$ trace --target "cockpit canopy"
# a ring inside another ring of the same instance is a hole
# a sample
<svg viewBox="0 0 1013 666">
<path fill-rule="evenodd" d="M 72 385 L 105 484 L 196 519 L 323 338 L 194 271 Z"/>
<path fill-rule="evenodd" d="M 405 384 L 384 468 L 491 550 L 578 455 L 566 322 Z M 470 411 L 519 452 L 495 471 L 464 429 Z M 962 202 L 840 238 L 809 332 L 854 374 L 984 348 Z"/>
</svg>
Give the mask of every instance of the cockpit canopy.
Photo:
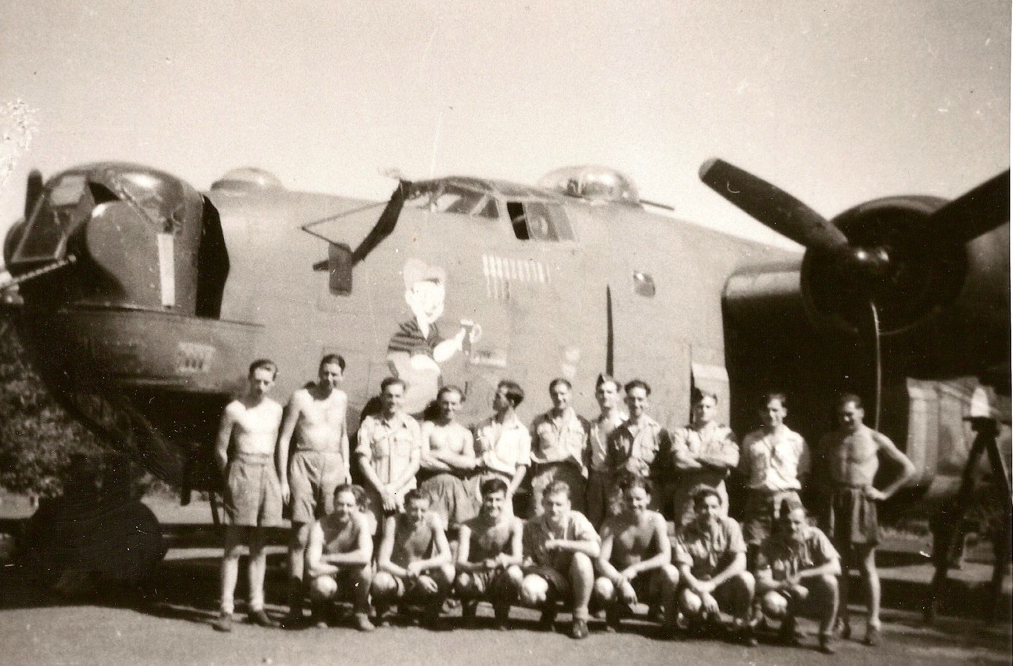
<svg viewBox="0 0 1013 666">
<path fill-rule="evenodd" d="M 581 198 L 593 203 L 621 203 L 638 206 L 641 204 L 637 187 L 630 177 L 620 171 L 607 167 L 592 165 L 562 167 L 545 175 L 538 182 L 539 187 L 552 190 L 567 196 Z"/>
</svg>

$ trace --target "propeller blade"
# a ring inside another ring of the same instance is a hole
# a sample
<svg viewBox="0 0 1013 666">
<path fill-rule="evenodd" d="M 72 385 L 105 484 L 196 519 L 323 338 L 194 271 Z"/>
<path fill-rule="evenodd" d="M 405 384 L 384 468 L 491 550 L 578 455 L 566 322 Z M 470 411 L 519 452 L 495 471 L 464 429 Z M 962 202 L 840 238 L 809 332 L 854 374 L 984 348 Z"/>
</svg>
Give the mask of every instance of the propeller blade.
<svg viewBox="0 0 1013 666">
<path fill-rule="evenodd" d="M 606 285 L 606 374 L 610 376 L 614 376 L 614 348 L 615 344 L 614 335 L 613 308 L 613 304 L 610 285 Z"/>
<path fill-rule="evenodd" d="M 882 356 L 880 323 L 878 310 L 874 302 L 870 300 L 867 304 L 867 308 L 862 308 L 858 323 L 858 349 L 860 357 L 871 356 L 868 376 L 868 390 L 866 394 L 869 398 L 866 412 L 871 418 L 870 426 L 875 430 L 879 430 L 882 400 Z M 859 366 L 865 367 L 866 358 L 859 358 Z"/>
<path fill-rule="evenodd" d="M 723 197 L 758 221 L 782 235 L 810 249 L 833 250 L 847 245 L 848 241 L 844 234 L 815 211 L 783 190 L 737 167 L 719 159 L 710 159 L 701 166 L 699 175 L 702 181 Z"/>
<path fill-rule="evenodd" d="M 1010 221 L 1010 170 L 1006 171 L 983 183 L 942 207 L 930 217 L 929 222 L 940 240 L 944 242 L 965 243 Z"/>
<path fill-rule="evenodd" d="M 24 215 L 25 221 L 29 220 L 34 211 L 35 205 L 44 188 L 43 178 L 41 173 L 38 169 L 33 169 L 28 176 L 26 187 L 26 194 Z"/>
</svg>

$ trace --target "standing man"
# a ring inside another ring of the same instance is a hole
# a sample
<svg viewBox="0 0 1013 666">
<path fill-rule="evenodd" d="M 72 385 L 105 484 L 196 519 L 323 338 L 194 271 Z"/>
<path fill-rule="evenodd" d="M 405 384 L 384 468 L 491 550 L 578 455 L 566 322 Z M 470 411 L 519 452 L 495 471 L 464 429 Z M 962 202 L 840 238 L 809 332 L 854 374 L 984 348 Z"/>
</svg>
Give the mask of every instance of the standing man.
<svg viewBox="0 0 1013 666">
<path fill-rule="evenodd" d="M 454 528 L 475 516 L 475 499 L 469 489 L 471 485 L 469 481 L 478 463 L 475 453 L 472 432 L 456 421 L 456 415 L 464 400 L 462 390 L 449 384 L 441 388 L 437 395 L 440 414 L 435 421 L 425 421 L 422 425 L 421 469 L 418 474 L 419 488 L 431 498 L 433 511 L 439 515 L 448 528 Z"/>
<path fill-rule="evenodd" d="M 525 393 L 517 383 L 509 380 L 501 380 L 493 399 L 494 415 L 476 427 L 476 452 L 480 461 L 478 482 L 497 476 L 507 482 L 508 488 L 506 509 L 513 515 L 512 503 L 514 496 L 521 485 L 531 463 L 531 438 L 528 430 L 516 415 L 516 409 L 523 401 Z"/>
<path fill-rule="evenodd" d="M 275 468 L 277 439 L 282 416 L 282 405 L 266 396 L 276 380 L 277 366 L 271 360 L 261 359 L 250 364 L 248 375 L 248 387 L 244 397 L 229 403 L 225 408 L 216 437 L 215 462 L 225 481 L 223 496 L 226 519 L 224 555 L 221 568 L 221 598 L 220 617 L 213 623 L 214 630 L 230 632 L 234 621 L 234 594 L 237 581 L 241 546 L 246 542 L 249 548 L 249 601 L 248 618 L 255 624 L 266 627 L 278 626 L 264 612 L 264 581 L 266 570 L 266 527 L 280 525 L 282 505 L 279 480 Z"/>
<path fill-rule="evenodd" d="M 310 578 L 310 595 L 314 602 L 314 614 L 318 625 L 327 626 L 328 603 L 337 599 L 352 598 L 356 629 L 366 632 L 375 629 L 369 619 L 369 595 L 372 579 L 372 562 L 373 545 L 367 517 L 358 511 L 356 494 L 351 485 L 343 484 L 334 491 L 334 511 L 314 522 L 310 530 L 306 558 L 307 571 Z"/>
<path fill-rule="evenodd" d="M 316 520 L 332 512 L 336 487 L 350 481 L 349 443 L 346 420 L 347 396 L 339 387 L 342 381 L 345 362 L 341 356 L 333 354 L 323 357 L 319 364 L 317 384 L 294 392 L 286 409 L 278 442 L 278 451 L 282 501 L 287 504 L 291 501 L 291 536 L 289 544 L 289 613 L 285 624 L 298 624 L 302 620 L 305 589 L 303 575 L 305 552 L 311 525 Z M 295 438 L 295 451 L 289 462 L 289 452 L 293 434 Z"/>
<path fill-rule="evenodd" d="M 744 645 L 752 648 L 756 644 L 749 621 L 755 586 L 755 579 L 746 569 L 746 547 L 739 524 L 727 516 L 718 491 L 710 485 L 700 484 L 691 495 L 694 504 L 695 516 L 693 522 L 683 525 L 676 538 L 675 555 L 683 585 L 679 598 L 681 611 L 688 621 L 699 628 L 708 623 L 720 623 L 722 611 L 730 612 L 739 638 Z"/>
<path fill-rule="evenodd" d="M 549 384 L 549 391 L 553 406 L 549 411 L 536 417 L 531 425 L 532 441 L 531 461 L 533 465 L 531 482 L 533 515 L 540 516 L 543 510 L 541 500 L 545 489 L 556 480 L 562 481 L 570 487 L 574 510 L 584 512 L 585 478 L 587 473 L 583 463 L 589 425 L 585 419 L 577 415 L 570 405 L 572 386 L 565 378 L 556 378 Z"/>
<path fill-rule="evenodd" d="M 844 573 L 840 579 L 840 598 L 842 633 L 845 638 L 850 638 L 851 632 L 847 609 L 849 588 L 848 565 L 856 562 L 866 587 L 868 603 L 868 616 L 865 643 L 873 647 L 881 642 L 880 599 L 880 583 L 875 564 L 875 549 L 879 539 L 877 512 L 877 502 L 887 499 L 903 486 L 915 473 L 915 466 L 888 437 L 863 424 L 864 411 L 860 397 L 853 394 L 843 394 L 836 405 L 839 429 L 824 436 L 820 449 L 827 458 L 832 491 L 829 519 L 829 530 L 835 546 L 844 559 Z M 879 467 L 880 452 L 899 464 L 903 471 L 882 491 L 872 485 Z"/>
<path fill-rule="evenodd" d="M 601 549 L 595 565 L 599 576 L 595 582 L 595 596 L 606 609 L 607 626 L 611 632 L 618 628 L 622 613 L 636 603 L 661 604 L 666 612 L 661 632 L 666 635 L 675 628 L 678 610 L 674 599 L 679 579 L 678 571 L 672 564 L 671 544 L 666 521 L 660 513 L 648 509 L 652 490 L 650 480 L 643 477 L 627 474 L 617 484 L 624 501 L 623 511 L 606 519 L 601 532 Z"/>
<path fill-rule="evenodd" d="M 608 463 L 608 438 L 614 430 L 627 420 L 627 416 L 619 409 L 620 401 L 619 396 L 620 386 L 617 380 L 611 376 L 600 374 L 596 386 L 596 396 L 600 409 L 600 414 L 596 420 L 589 425 L 588 442 L 585 448 L 585 466 L 588 470 L 586 497 L 587 516 L 596 528 L 600 527 L 606 517 L 615 513 L 613 507 L 615 496 L 612 486 L 612 475 Z"/>
<path fill-rule="evenodd" d="M 812 613 L 819 620 L 819 650 L 826 654 L 833 654 L 832 629 L 839 602 L 838 577 L 841 573 L 839 555 L 823 532 L 808 524 L 805 508 L 799 507 L 791 508 L 785 500 L 780 511 L 779 527 L 763 544 L 757 556 L 756 579 L 757 592 L 762 612 L 769 617 L 782 620 L 779 635 L 783 643 L 798 647 L 800 640 L 796 628 L 796 617 L 804 612 Z"/>
<path fill-rule="evenodd" d="M 381 414 L 366 416 L 359 427 L 356 451 L 370 501 L 369 510 L 373 520 L 372 531 L 377 531 L 384 523 L 384 519 L 404 510 L 405 494 L 416 487 L 416 474 L 420 468 L 421 446 L 421 432 L 417 421 L 403 411 L 405 384 L 400 378 L 387 377 L 381 383 Z"/>
<path fill-rule="evenodd" d="M 664 457 L 671 454 L 671 444 L 668 432 L 656 421 L 647 414 L 651 389 L 644 380 L 635 379 L 625 384 L 626 401 L 629 411 L 629 419 L 610 434 L 608 445 L 608 458 L 613 474 L 626 471 L 652 480 L 656 493 L 652 498 L 650 508 L 664 513 L 662 507 L 671 506 L 666 501 L 666 487 L 669 483 Z"/>
<path fill-rule="evenodd" d="M 523 527 L 524 578 L 522 582 L 520 596 L 525 605 L 543 609 L 539 626 L 546 631 L 553 631 L 557 602 L 568 598 L 571 603 L 573 621 L 570 638 L 581 639 L 588 637 L 589 602 L 593 591 L 594 581 L 593 561 L 600 555 L 600 538 L 585 516 L 571 509 L 568 484 L 556 480 L 543 493 L 543 514 L 539 517 L 530 519 Z"/>
<path fill-rule="evenodd" d="M 731 470 L 736 469 L 739 463 L 739 450 L 734 434 L 729 427 L 716 423 L 718 396 L 712 392 L 700 391 L 693 405 L 693 422 L 689 425 L 675 430 L 672 436 L 673 464 L 678 476 L 674 502 L 674 517 L 677 526 L 685 525 L 692 519 L 694 502 L 691 492 L 702 484 L 713 488 L 717 491 L 724 511 L 728 511 L 728 494 L 724 483 Z"/>
<path fill-rule="evenodd" d="M 804 438 L 786 426 L 783 421 L 787 415 L 786 395 L 774 391 L 764 395 L 760 402 L 759 416 L 762 424 L 762 428 L 748 434 L 742 442 L 739 470 L 745 478 L 747 493 L 743 524 L 743 530 L 748 549 L 747 559 L 750 570 L 754 570 L 755 556 L 760 546 L 772 532 L 772 525 L 776 522 L 779 508 L 785 501 L 791 509 L 802 507 L 799 492 L 810 470 L 810 453 Z"/>
<path fill-rule="evenodd" d="M 387 516 L 377 562 L 378 571 L 373 580 L 372 592 L 377 614 L 377 623 L 381 626 L 387 625 L 387 614 L 391 605 L 404 601 L 421 604 L 424 608 L 423 620 L 429 628 L 436 628 L 443 604 L 450 592 L 454 579 L 454 570 L 449 546 L 440 517 L 429 510 L 430 504 L 429 498 L 416 488 L 405 494 L 405 512 Z M 404 609 L 399 607 L 399 612 L 404 615 Z"/>
<path fill-rule="evenodd" d="M 523 560 L 523 522 L 505 510 L 508 486 L 502 478 L 492 477 L 481 485 L 482 505 L 479 515 L 461 525 L 456 563 L 457 577 L 455 583 L 457 595 L 463 600 L 462 617 L 466 620 L 474 619 L 478 601 L 488 598 L 493 606 L 497 628 L 506 630 L 510 607 L 517 599 L 523 576 L 520 567 Z"/>
</svg>

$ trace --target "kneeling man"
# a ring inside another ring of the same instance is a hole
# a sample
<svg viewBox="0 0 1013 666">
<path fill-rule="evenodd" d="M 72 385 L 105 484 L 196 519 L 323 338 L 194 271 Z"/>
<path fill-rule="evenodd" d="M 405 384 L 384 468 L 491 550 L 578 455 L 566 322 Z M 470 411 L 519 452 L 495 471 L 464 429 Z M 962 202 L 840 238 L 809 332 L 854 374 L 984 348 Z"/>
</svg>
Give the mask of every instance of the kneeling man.
<svg viewBox="0 0 1013 666">
<path fill-rule="evenodd" d="M 701 484 L 691 493 L 695 519 L 681 528 L 676 540 L 676 557 L 683 585 L 679 598 L 680 609 L 693 628 L 701 628 L 706 623 L 721 623 L 721 611 L 730 612 L 741 642 L 750 647 L 757 645 L 748 622 L 755 584 L 754 577 L 746 571 L 746 547 L 740 527 L 736 521 L 724 515 L 722 497 L 715 487 Z"/>
<path fill-rule="evenodd" d="M 523 533 L 524 573 L 521 590 L 521 601 L 526 605 L 544 609 L 539 627 L 551 631 L 554 626 L 557 601 L 570 598 L 573 620 L 570 636 L 576 640 L 588 637 L 587 621 L 589 616 L 588 606 L 592 592 L 594 580 L 593 560 L 600 555 L 600 538 L 585 516 L 571 509 L 570 486 L 562 481 L 554 481 L 546 489 L 542 498 L 543 512 L 540 517 L 531 519 L 525 524 Z"/>
<path fill-rule="evenodd" d="M 455 586 L 457 594 L 463 601 L 462 616 L 466 619 L 474 619 L 478 601 L 486 598 L 492 602 L 497 628 L 506 629 L 510 606 L 517 600 L 523 576 L 520 567 L 523 559 L 522 554 L 523 522 L 505 510 L 508 490 L 507 482 L 494 476 L 481 485 L 482 502 L 479 515 L 461 525 L 457 559 L 457 577 Z"/>
<path fill-rule="evenodd" d="M 796 617 L 806 611 L 813 612 L 819 621 L 819 650 L 830 655 L 834 652 L 831 633 L 838 606 L 839 595 L 837 578 L 841 573 L 839 555 L 823 532 L 808 524 L 805 510 L 801 508 L 789 509 L 786 502 L 782 507 L 778 528 L 762 545 L 757 558 L 757 592 L 763 613 L 769 617 L 782 620 L 780 635 L 782 642 L 791 645 L 799 645 L 799 638 L 796 629 Z"/>
<path fill-rule="evenodd" d="M 441 607 L 449 594 L 454 578 L 454 568 L 451 562 L 451 553 L 442 522 L 438 515 L 430 511 L 430 497 L 413 488 L 404 496 L 405 512 L 386 517 L 378 557 L 378 571 L 373 580 L 372 591 L 378 622 L 382 627 L 387 624 L 387 614 L 391 605 L 399 604 L 399 611 L 404 612 L 400 606 L 402 602 L 423 607 L 425 625 L 432 627 L 438 623 Z"/>
<path fill-rule="evenodd" d="M 371 562 L 373 546 L 369 522 L 366 516 L 358 510 L 356 492 L 350 484 L 343 484 L 334 491 L 333 512 L 312 524 L 308 539 L 306 563 L 310 581 L 310 597 L 314 604 L 314 613 L 318 626 L 326 626 L 327 602 L 352 599 L 356 628 L 362 631 L 372 631 L 374 627 L 369 619 L 369 594 L 372 578 Z"/>
<path fill-rule="evenodd" d="M 675 598 L 679 577 L 678 572 L 671 562 L 671 548 L 666 521 L 660 513 L 648 509 L 652 494 L 651 480 L 635 475 L 625 475 L 617 484 L 624 501 L 623 513 L 607 518 L 603 526 L 601 551 L 596 563 L 599 576 L 595 583 L 595 597 L 606 609 L 607 626 L 613 632 L 618 626 L 621 613 L 635 603 L 660 604 L 665 608 L 664 630 L 669 632 L 675 624 L 677 613 Z"/>
</svg>

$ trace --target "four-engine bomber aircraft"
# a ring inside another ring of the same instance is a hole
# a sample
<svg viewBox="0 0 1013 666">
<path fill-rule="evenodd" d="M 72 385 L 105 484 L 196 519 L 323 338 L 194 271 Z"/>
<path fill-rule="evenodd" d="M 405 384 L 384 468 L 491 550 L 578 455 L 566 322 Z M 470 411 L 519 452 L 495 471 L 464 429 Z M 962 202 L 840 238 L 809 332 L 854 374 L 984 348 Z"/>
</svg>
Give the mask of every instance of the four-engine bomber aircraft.
<svg viewBox="0 0 1013 666">
<path fill-rule="evenodd" d="M 344 382 L 353 428 L 385 375 L 405 377 L 409 411 L 422 411 L 441 384 L 456 383 L 466 392 L 464 422 L 486 416 L 495 383 L 504 376 L 519 381 L 532 396 L 521 406 L 524 418 L 545 407 L 547 382 L 560 375 L 573 381 L 578 412 L 594 414 L 593 382 L 600 371 L 651 382 L 655 417 L 673 427 L 686 421 L 693 387 L 716 390 L 725 416 L 740 435 L 755 427 L 755 400 L 762 391 L 777 387 L 790 393 L 790 424 L 814 442 L 829 425 L 834 393 L 856 389 L 868 400 L 875 423 L 903 448 L 919 469 L 907 498 L 952 496 L 968 457 L 970 433 L 964 421 L 973 396 L 1010 394 L 1009 171 L 950 202 L 923 196 L 894 197 L 863 203 L 828 221 L 774 186 L 717 159 L 700 168 L 703 181 L 730 202 L 808 249 L 803 256 L 646 211 L 633 183 L 620 172 L 593 166 L 551 172 L 535 187 L 479 178 L 453 177 L 400 183 L 387 204 L 288 191 L 271 175 L 253 168 L 229 172 L 205 194 L 161 170 L 124 163 L 99 163 L 69 169 L 43 182 L 38 173 L 29 178 L 24 218 L 8 233 L 3 254 L 25 304 L 14 315 L 37 368 L 54 395 L 79 419 L 162 478 L 188 488 L 213 487 L 208 456 L 221 408 L 243 386 L 248 362 L 266 356 L 280 364 L 279 400 L 314 377 L 320 355 L 337 352 L 347 360 Z"/>
</svg>

